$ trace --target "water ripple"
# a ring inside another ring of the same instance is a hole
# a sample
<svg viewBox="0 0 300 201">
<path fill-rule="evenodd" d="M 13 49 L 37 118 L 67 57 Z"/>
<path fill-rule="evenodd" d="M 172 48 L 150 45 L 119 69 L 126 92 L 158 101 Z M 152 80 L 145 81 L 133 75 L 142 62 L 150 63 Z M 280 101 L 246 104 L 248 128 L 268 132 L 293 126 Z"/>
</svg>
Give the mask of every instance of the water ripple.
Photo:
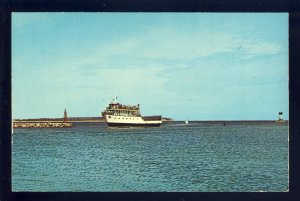
<svg viewBox="0 0 300 201">
<path fill-rule="evenodd" d="M 14 140 L 12 158 L 12 179 L 13 191 L 100 191 L 104 192 L 125 191 L 157 191 L 210 192 L 229 191 L 233 192 L 240 191 L 252 192 L 265 191 L 288 191 L 288 127 L 274 124 L 254 124 L 245 126 L 240 124 L 232 124 L 225 127 L 221 124 L 214 124 L 192 123 L 188 125 L 175 123 L 164 125 L 158 128 L 141 128 L 111 129 L 102 124 L 77 124 L 71 129 L 14 129 Z"/>
</svg>

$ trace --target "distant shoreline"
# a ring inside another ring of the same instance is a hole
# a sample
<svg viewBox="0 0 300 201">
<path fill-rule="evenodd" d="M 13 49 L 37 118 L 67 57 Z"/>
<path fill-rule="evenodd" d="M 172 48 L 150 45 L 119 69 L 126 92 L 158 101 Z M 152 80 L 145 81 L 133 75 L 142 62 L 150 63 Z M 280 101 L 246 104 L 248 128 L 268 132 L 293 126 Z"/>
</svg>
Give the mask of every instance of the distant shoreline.
<svg viewBox="0 0 300 201">
<path fill-rule="evenodd" d="M 97 122 L 105 122 L 104 118 L 100 117 L 69 117 L 67 121 L 70 122 L 87 122 L 85 123 L 92 122 L 90 123 Z M 39 118 L 35 119 L 13 119 L 13 122 L 62 122 L 65 120 L 62 118 Z M 163 117 L 162 120 L 165 121 L 173 121 L 173 119 L 169 118 L 167 118 Z"/>
<path fill-rule="evenodd" d="M 276 120 L 189 120 L 189 122 L 193 122 L 210 123 L 221 123 L 219 122 L 226 123 L 261 123 L 266 122 L 264 123 L 272 122 L 276 122 Z M 69 119 L 68 117 L 68 122 L 72 122 L 77 123 L 75 122 L 81 123 L 79 122 L 86 123 L 98 123 L 105 122 L 105 120 L 101 117 L 70 117 Z M 63 118 L 39 118 L 35 119 L 13 119 L 13 122 L 62 122 L 64 121 Z M 163 122 L 182 122 L 186 120 L 174 120 L 171 118 L 167 118 L 163 117 Z M 287 122 L 289 122 L 288 119 Z"/>
</svg>

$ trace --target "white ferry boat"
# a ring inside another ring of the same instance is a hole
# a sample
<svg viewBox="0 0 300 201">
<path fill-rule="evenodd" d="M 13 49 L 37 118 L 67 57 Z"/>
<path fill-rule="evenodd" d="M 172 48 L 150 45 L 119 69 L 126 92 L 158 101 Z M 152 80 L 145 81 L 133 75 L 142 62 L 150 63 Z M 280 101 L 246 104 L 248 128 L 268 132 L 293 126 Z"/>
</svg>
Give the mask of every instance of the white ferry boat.
<svg viewBox="0 0 300 201">
<path fill-rule="evenodd" d="M 102 113 L 102 115 L 105 120 L 105 121 L 109 127 L 130 127 L 137 126 L 146 127 L 150 126 L 153 127 L 157 127 L 161 125 L 162 123 L 162 116 L 141 116 L 140 111 L 140 105 L 123 105 L 113 100 L 106 108 Z"/>
</svg>

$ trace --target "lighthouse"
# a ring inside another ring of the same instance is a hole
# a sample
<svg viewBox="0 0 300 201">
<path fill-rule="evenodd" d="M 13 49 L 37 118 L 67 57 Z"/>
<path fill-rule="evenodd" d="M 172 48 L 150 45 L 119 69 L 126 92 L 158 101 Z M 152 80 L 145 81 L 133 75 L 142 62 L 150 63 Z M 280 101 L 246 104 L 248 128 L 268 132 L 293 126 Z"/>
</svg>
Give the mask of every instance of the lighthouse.
<svg viewBox="0 0 300 201">
<path fill-rule="evenodd" d="M 279 118 L 278 121 L 282 121 L 284 119 L 282 118 L 283 112 L 279 112 L 278 114 Z"/>
<path fill-rule="evenodd" d="M 287 120 L 283 120 L 283 116 L 282 118 L 283 112 L 279 112 L 278 115 L 279 116 L 277 121 L 275 122 L 279 124 L 284 124 L 288 122 Z"/>
<path fill-rule="evenodd" d="M 65 108 L 64 113 L 64 120 L 62 121 L 67 122 L 67 112 Z"/>
</svg>

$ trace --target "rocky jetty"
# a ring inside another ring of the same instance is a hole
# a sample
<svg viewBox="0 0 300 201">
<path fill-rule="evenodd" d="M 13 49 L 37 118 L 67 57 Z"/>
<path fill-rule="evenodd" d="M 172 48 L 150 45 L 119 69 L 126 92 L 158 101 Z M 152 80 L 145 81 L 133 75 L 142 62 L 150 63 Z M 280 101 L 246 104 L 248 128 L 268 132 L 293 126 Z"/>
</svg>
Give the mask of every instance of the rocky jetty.
<svg viewBox="0 0 300 201">
<path fill-rule="evenodd" d="M 13 128 L 57 128 L 72 127 L 72 123 L 62 122 L 14 122 L 13 124 Z"/>
</svg>

